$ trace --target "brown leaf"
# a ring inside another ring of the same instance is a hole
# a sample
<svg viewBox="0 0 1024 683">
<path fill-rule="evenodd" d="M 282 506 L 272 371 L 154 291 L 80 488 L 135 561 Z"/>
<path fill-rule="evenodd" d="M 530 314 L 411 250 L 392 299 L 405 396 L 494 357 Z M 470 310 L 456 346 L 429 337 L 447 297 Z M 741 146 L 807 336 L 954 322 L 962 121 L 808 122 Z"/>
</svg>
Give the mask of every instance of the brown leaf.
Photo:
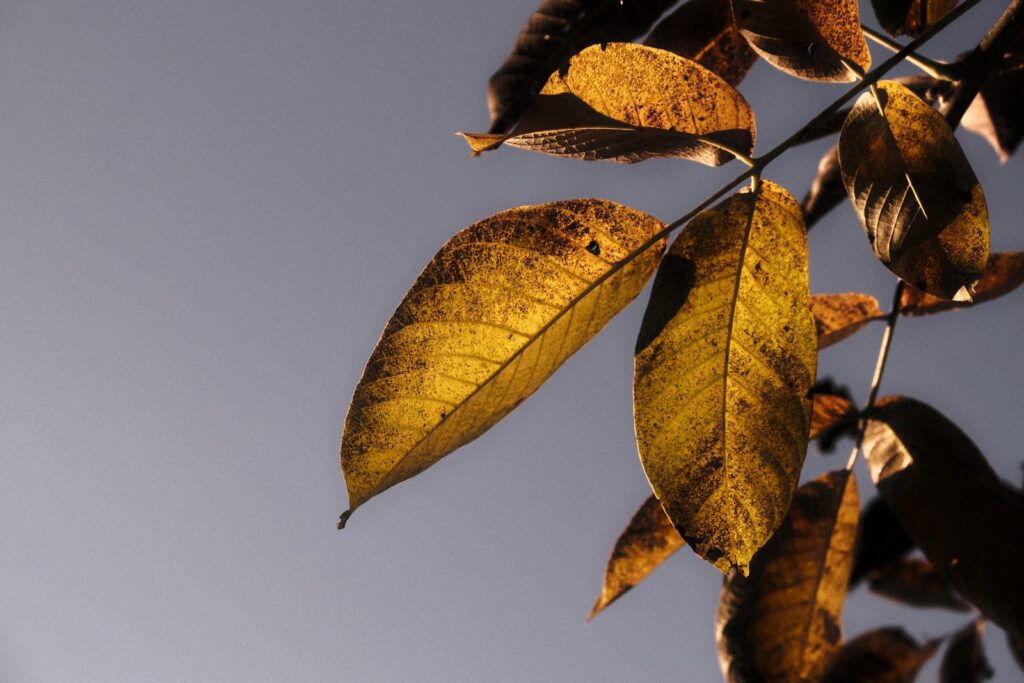
<svg viewBox="0 0 1024 683">
<path fill-rule="evenodd" d="M 785 522 L 776 534 L 753 559 L 748 578 L 737 572 L 730 573 L 723 586 L 716 618 L 716 641 L 723 675 L 729 683 L 751 681 L 780 682 L 820 680 L 841 642 L 841 613 L 846 593 L 859 508 L 856 481 L 847 470 L 825 474 L 799 488 Z"/>
<path fill-rule="evenodd" d="M 851 586 L 855 585 L 863 578 L 875 570 L 898 560 L 914 547 L 914 543 L 903 529 L 891 510 L 882 498 L 876 496 L 866 507 L 861 514 L 858 530 L 854 564 L 850 580 Z"/>
<path fill-rule="evenodd" d="M 846 195 L 840 171 L 837 146 L 833 146 L 821 158 L 818 165 L 816 175 L 808 192 L 801 204 L 804 212 L 805 220 L 809 228 L 816 223 L 842 200 Z"/>
<path fill-rule="evenodd" d="M 872 5 L 881 26 L 893 36 L 908 35 L 915 38 L 946 15 L 957 5 L 957 0 L 872 0 Z"/>
<path fill-rule="evenodd" d="M 982 136 L 999 155 L 1001 163 L 1006 163 L 1024 136 L 1024 99 L 1020 95 L 1024 86 L 1024 33 L 1018 35 L 1014 43 L 1003 56 L 1003 60 L 989 75 L 961 120 L 963 127 Z"/>
<path fill-rule="evenodd" d="M 838 394 L 830 393 L 815 392 L 813 396 L 809 439 L 815 439 L 823 432 L 832 428 L 841 422 L 854 418 L 857 412 L 849 398 Z"/>
<path fill-rule="evenodd" d="M 886 627 L 867 632 L 848 642 L 842 647 L 822 683 L 912 683 L 921 667 L 932 657 L 939 645 L 939 641 L 930 641 L 921 646 L 899 627 Z"/>
<path fill-rule="evenodd" d="M 522 28 L 511 53 L 499 70 L 491 76 L 488 86 L 488 103 L 491 115 L 490 133 L 503 133 L 510 129 L 522 115 L 552 72 L 564 65 L 571 55 L 592 44 L 632 40 L 647 31 L 653 23 L 676 0 L 632 0 L 626 3 L 619 0 L 542 0 L 539 8 L 530 17 Z"/>
<path fill-rule="evenodd" d="M 939 412 L 917 400 L 901 397 L 884 398 L 870 411 L 862 445 L 877 488 L 902 526 L 942 576 L 959 593 L 979 608 L 989 619 L 1008 630 L 1024 631 L 1024 549 L 1024 498 L 998 478 L 971 440 Z"/>
<path fill-rule="evenodd" d="M 966 307 L 994 299 L 1013 291 L 1024 283 L 1024 252 L 1005 252 L 992 254 L 985 269 L 975 287 L 972 302 L 950 301 L 933 296 L 909 286 L 904 289 L 900 304 L 900 314 L 910 316 L 919 316 Z"/>
<path fill-rule="evenodd" d="M 720 76 L 733 86 L 738 85 L 757 59 L 757 55 L 748 45 L 746 40 L 740 35 L 733 18 L 730 0 L 688 0 L 659 22 L 644 41 L 645 45 L 670 51 L 697 62 Z"/>
<path fill-rule="evenodd" d="M 870 68 L 871 56 L 861 29 L 857 0 L 732 0 L 734 15 L 741 32 L 756 52 L 778 69 L 802 79 L 833 82 L 852 82 L 858 79 L 857 74 L 845 65 L 843 61 L 853 63 L 864 73 Z"/>
<path fill-rule="evenodd" d="M 971 608 L 954 593 L 949 585 L 928 561 L 917 558 L 906 558 L 886 565 L 870 574 L 869 587 L 872 592 L 903 604 L 921 608 L 938 607 L 961 611 L 967 611 Z"/>
<path fill-rule="evenodd" d="M 844 184 L 878 259 L 909 284 L 941 298 L 970 300 L 970 288 L 983 272 L 989 251 L 988 212 L 980 185 L 945 119 L 905 87 L 891 80 L 878 82 L 878 103 L 870 92 L 859 97 L 844 125 L 839 142 L 839 157 Z"/>
<path fill-rule="evenodd" d="M 752 153 L 755 135 L 754 113 L 740 94 L 720 77 L 696 63 L 672 53 L 641 45 L 613 43 L 589 47 L 571 58 L 565 71 L 553 72 L 539 95 L 511 134 L 497 135 L 461 132 L 475 154 L 506 144 L 532 151 L 587 160 L 608 160 L 629 163 L 660 157 L 679 157 L 714 166 L 735 158 L 722 147 L 747 155 Z"/>
<path fill-rule="evenodd" d="M 819 350 L 828 347 L 854 334 L 870 322 L 885 318 L 875 297 L 860 293 L 850 292 L 839 294 L 816 294 L 811 296 L 810 307 L 816 325 Z"/>
<path fill-rule="evenodd" d="M 978 683 L 992 677 L 994 673 L 990 666 L 984 651 L 983 642 L 985 622 L 979 619 L 968 624 L 954 635 L 948 645 L 942 661 L 939 676 L 940 683 Z"/>
<path fill-rule="evenodd" d="M 588 617 L 588 621 L 646 577 L 685 543 L 655 496 L 651 495 L 636 512 L 616 542 L 606 566 L 601 594 L 595 603 Z"/>
</svg>

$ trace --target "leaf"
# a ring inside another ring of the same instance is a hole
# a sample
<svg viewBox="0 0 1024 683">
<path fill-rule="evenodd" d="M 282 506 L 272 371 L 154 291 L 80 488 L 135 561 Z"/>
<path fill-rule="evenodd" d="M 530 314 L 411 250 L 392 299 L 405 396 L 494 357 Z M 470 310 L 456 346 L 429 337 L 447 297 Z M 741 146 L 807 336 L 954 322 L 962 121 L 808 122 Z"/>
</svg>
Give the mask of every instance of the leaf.
<svg viewBox="0 0 1024 683">
<path fill-rule="evenodd" d="M 878 259 L 909 284 L 943 299 L 970 300 L 970 289 L 985 268 L 989 247 L 988 215 L 983 192 L 969 164 L 944 118 L 902 85 L 890 80 L 877 83 L 884 116 L 870 93 L 863 94 L 854 105 L 840 135 L 839 155 L 843 181 Z"/>
<path fill-rule="evenodd" d="M 504 144 L 532 151 L 587 160 L 608 160 L 629 163 L 660 157 L 681 157 L 715 167 L 735 157 L 722 146 L 748 156 L 752 152 L 755 135 L 754 113 L 740 94 L 722 78 L 698 64 L 669 52 L 635 44 L 611 43 L 587 48 L 571 58 L 566 71 L 553 73 L 526 114 L 510 134 L 498 135 L 460 132 L 476 155 Z"/>
<path fill-rule="evenodd" d="M 1024 586 L 1019 578 L 1024 575 L 1024 498 L 998 478 L 971 440 L 938 411 L 914 399 L 891 396 L 880 401 L 870 412 L 862 446 L 878 490 L 902 526 L 945 580 L 991 620 L 1008 630 L 1024 631 Z"/>
<path fill-rule="evenodd" d="M 641 581 L 685 543 L 669 519 L 656 497 L 652 495 L 642 504 L 616 542 L 606 566 L 601 594 L 595 603 L 588 617 L 588 621 Z"/>
<path fill-rule="evenodd" d="M 839 647 L 841 636 L 841 615 L 850 571 L 859 507 L 856 482 L 847 470 L 827 473 L 799 488 L 785 523 L 752 561 L 749 578 L 733 571 L 725 580 L 716 617 L 716 641 L 723 674 L 727 682 L 764 681 L 817 681 L 822 677 Z"/>
<path fill-rule="evenodd" d="M 619 0 L 542 0 L 538 10 L 533 13 L 522 28 L 511 53 L 499 70 L 491 76 L 488 86 L 488 103 L 491 115 L 491 133 L 502 133 L 511 128 L 527 108 L 551 73 L 562 66 L 570 56 L 591 44 L 631 40 L 645 33 L 657 19 L 676 0 L 632 0 L 626 3 Z"/>
<path fill-rule="evenodd" d="M 994 672 L 991 668 L 984 652 L 983 641 L 985 622 L 979 619 L 968 624 L 954 635 L 947 648 L 941 664 L 939 679 L 940 683 L 979 683 L 993 676 Z"/>
<path fill-rule="evenodd" d="M 857 412 L 850 399 L 839 394 L 816 392 L 813 395 L 809 439 L 813 440 L 823 432 L 833 428 L 840 423 L 855 418 Z"/>
<path fill-rule="evenodd" d="M 421 273 L 387 325 L 356 388 L 346 421 L 340 456 L 352 510 L 384 490 L 424 470 L 445 455 L 481 435 L 538 388 L 564 362 L 640 292 L 656 266 L 663 242 L 628 261 L 623 258 L 651 239 L 663 226 L 658 220 L 630 208 L 600 199 L 579 199 L 505 210 L 466 228 L 447 243 Z"/>
<path fill-rule="evenodd" d="M 965 307 L 991 300 L 1014 291 L 1024 283 L 1024 252 L 1005 252 L 990 255 L 988 264 L 974 288 L 973 303 L 943 300 L 911 287 L 905 288 L 901 297 L 900 314 L 910 316 L 921 316 Z"/>
<path fill-rule="evenodd" d="M 906 35 L 916 37 L 947 15 L 957 5 L 957 0 L 872 0 L 872 6 L 881 26 L 889 33 L 894 36 Z"/>
<path fill-rule="evenodd" d="M 751 557 L 782 523 L 796 487 L 806 450 L 810 413 L 809 391 L 815 378 L 816 340 L 809 309 L 806 237 L 798 204 L 784 188 L 765 181 L 757 192 L 742 191 L 694 218 L 677 239 L 659 268 L 637 342 L 634 382 L 635 427 L 641 460 L 653 489 L 680 533 L 695 551 L 724 572 L 736 565 L 745 573 Z"/>
<path fill-rule="evenodd" d="M 874 297 L 860 293 L 851 292 L 839 294 L 816 294 L 811 296 L 810 307 L 816 326 L 819 349 L 823 349 L 849 337 L 871 322 L 885 317 Z"/>
<path fill-rule="evenodd" d="M 741 36 L 733 18 L 730 0 L 688 0 L 659 22 L 644 41 L 645 45 L 670 51 L 697 62 L 720 76 L 733 86 L 738 86 L 757 59 L 757 55 L 748 45 L 746 40 Z"/>
<path fill-rule="evenodd" d="M 911 683 L 915 679 L 920 668 L 932 657 L 940 642 L 935 640 L 919 645 L 899 627 L 885 627 L 862 634 L 842 647 L 824 679 L 824 683 Z"/>
<path fill-rule="evenodd" d="M 1014 42 L 1003 56 L 1003 60 L 986 78 L 979 92 L 961 119 L 961 123 L 965 128 L 982 136 L 998 154 L 1001 163 L 1006 163 L 1024 137 L 1024 100 L 1019 96 L 1024 86 L 1024 34 L 1018 34 Z"/>
<path fill-rule="evenodd" d="M 869 587 L 872 592 L 903 604 L 921 608 L 938 607 L 961 611 L 967 611 L 971 608 L 951 591 L 950 587 L 929 562 L 916 558 L 908 558 L 885 565 L 871 573 Z"/>
<path fill-rule="evenodd" d="M 814 225 L 845 197 L 846 193 L 842 181 L 838 156 L 838 146 L 833 146 L 821 158 L 818 165 L 816 175 L 808 192 L 801 204 L 808 227 Z"/>
<path fill-rule="evenodd" d="M 889 507 L 881 497 L 875 497 L 862 512 L 859 525 L 854 564 L 850 580 L 851 587 L 856 585 L 860 580 L 874 571 L 896 561 L 914 548 L 914 543 L 906 533 Z"/>
<path fill-rule="evenodd" d="M 1024 671 L 1024 635 L 1007 632 L 1007 644 L 1018 666 Z"/>
<path fill-rule="evenodd" d="M 808 80 L 834 82 L 852 82 L 858 80 L 857 74 L 845 66 L 844 61 L 852 63 L 864 73 L 870 68 L 871 58 L 860 24 L 857 0 L 732 0 L 733 12 L 741 32 L 754 50 L 775 67 L 791 75 Z"/>
</svg>

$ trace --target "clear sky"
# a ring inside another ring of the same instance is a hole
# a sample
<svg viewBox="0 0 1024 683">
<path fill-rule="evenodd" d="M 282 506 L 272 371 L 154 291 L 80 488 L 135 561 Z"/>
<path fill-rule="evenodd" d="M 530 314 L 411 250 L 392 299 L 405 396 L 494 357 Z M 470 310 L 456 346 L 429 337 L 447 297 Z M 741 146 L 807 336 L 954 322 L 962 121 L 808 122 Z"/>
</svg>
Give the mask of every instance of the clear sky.
<svg viewBox="0 0 1024 683">
<path fill-rule="evenodd" d="M 646 293 L 525 404 L 481 439 L 361 508 L 340 534 L 333 526 L 346 501 L 336 455 L 343 417 L 364 363 L 401 295 L 439 246 L 463 226 L 507 207 L 585 195 L 609 198 L 672 221 L 737 172 L 672 159 L 625 165 L 569 161 L 508 149 L 473 159 L 453 130 L 486 130 L 485 85 L 538 0 L 382 2 L 365 0 L 214 1 L 10 0 L 0 4 L 0 666 L 4 681 L 718 681 L 712 626 L 721 575 L 686 549 L 591 624 L 585 624 L 611 543 L 649 491 L 635 451 L 631 414 L 632 350 Z M 1019 483 L 1021 458 L 1022 293 L 971 310 L 900 323 L 883 391 L 911 394 L 936 406 L 969 433 L 1004 478 Z M 812 286 L 816 292 L 861 290 L 888 300 L 894 279 L 873 258 L 852 211 L 843 205 L 811 232 Z M 758 114 L 759 150 L 768 149 L 845 88 L 799 82 L 760 63 L 740 87 Z M 1021 156 L 1003 167 L 977 136 L 959 134 L 989 198 L 993 250 L 1024 250 L 1020 218 Z M 938 612 L 905 613 L 860 589 L 849 598 L 844 623 L 847 635 L 899 621 L 920 637 L 945 633 L 967 619 Z M 877 325 L 822 355 L 818 368 L 865 396 L 881 330 Z M 1006 3 L 987 0 L 926 53 L 947 58 L 971 46 Z M 826 142 L 787 154 L 765 173 L 802 197 Z M 987 643 L 1000 681 L 1018 680 L 998 627 L 990 627 Z M 830 460 L 809 454 L 805 477 L 843 465 L 847 446 Z M 870 480 L 858 465 L 863 499 L 871 496 Z"/>
</svg>

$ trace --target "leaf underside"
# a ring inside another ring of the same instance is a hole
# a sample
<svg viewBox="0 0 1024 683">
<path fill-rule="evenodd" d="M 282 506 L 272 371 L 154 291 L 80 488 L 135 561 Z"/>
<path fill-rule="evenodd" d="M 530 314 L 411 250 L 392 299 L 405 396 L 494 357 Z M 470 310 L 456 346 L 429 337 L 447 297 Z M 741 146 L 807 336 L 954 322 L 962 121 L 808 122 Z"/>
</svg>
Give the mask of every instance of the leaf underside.
<svg viewBox="0 0 1024 683">
<path fill-rule="evenodd" d="M 536 390 L 552 373 L 640 292 L 655 268 L 664 242 L 659 242 L 628 262 L 619 262 L 650 239 L 663 225 L 648 215 L 602 199 L 580 199 L 506 210 L 468 227 L 445 244 L 415 282 L 388 323 L 356 389 L 345 424 L 340 456 L 352 509 L 391 486 L 417 474 L 447 454 L 479 436 Z"/>
<path fill-rule="evenodd" d="M 682 232 L 660 266 L 640 331 L 635 359 L 634 390 L 635 427 L 641 460 L 653 489 L 677 528 L 695 551 L 724 572 L 735 565 L 745 572 L 751 557 L 782 523 L 796 487 L 806 450 L 810 416 L 810 392 L 815 376 L 817 340 L 809 306 L 806 236 L 799 207 L 786 189 L 765 181 L 757 192 L 742 192 L 697 216 Z"/>
<path fill-rule="evenodd" d="M 895 37 L 902 35 L 916 37 L 947 15 L 957 5 L 957 0 L 872 0 L 872 6 L 881 26 L 889 33 Z"/>
</svg>

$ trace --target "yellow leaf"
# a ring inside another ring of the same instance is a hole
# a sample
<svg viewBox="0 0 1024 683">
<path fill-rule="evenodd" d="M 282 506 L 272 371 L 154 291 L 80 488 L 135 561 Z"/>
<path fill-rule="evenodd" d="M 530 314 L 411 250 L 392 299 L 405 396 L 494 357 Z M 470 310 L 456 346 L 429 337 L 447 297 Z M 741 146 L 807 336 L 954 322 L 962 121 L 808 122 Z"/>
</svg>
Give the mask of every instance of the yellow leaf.
<svg viewBox="0 0 1024 683">
<path fill-rule="evenodd" d="M 785 189 L 765 181 L 756 192 L 741 192 L 694 218 L 677 239 L 659 269 L 637 343 L 634 384 L 635 427 L 641 460 L 653 489 L 670 518 L 696 552 L 724 572 L 734 565 L 745 571 L 751 557 L 782 523 L 797 485 L 806 450 L 816 359 L 816 336 L 809 305 L 806 236 L 799 206 Z"/>
<path fill-rule="evenodd" d="M 716 619 L 716 637 L 720 663 L 726 682 L 757 681 L 787 683 L 794 681 L 817 681 L 824 675 L 841 641 L 841 614 L 852 564 L 859 509 L 856 481 L 847 470 L 824 474 L 798 490 L 786 521 L 769 543 L 754 557 L 748 578 L 736 572 L 730 574 L 723 587 Z"/>
<path fill-rule="evenodd" d="M 957 5 L 957 0 L 871 0 L 877 18 L 882 27 L 893 36 L 908 35 L 914 37 L 918 36 L 949 13 Z"/>
<path fill-rule="evenodd" d="M 865 294 L 850 292 L 839 294 L 818 294 L 811 296 L 810 308 L 816 323 L 819 350 L 839 342 L 857 332 L 870 322 L 884 317 L 875 298 Z"/>
<path fill-rule="evenodd" d="M 755 135 L 754 113 L 740 94 L 720 77 L 696 63 L 669 52 L 635 44 L 613 43 L 592 46 L 572 57 L 566 70 L 553 73 L 518 125 L 507 135 L 460 132 L 476 154 L 505 144 L 537 152 L 588 160 L 609 160 L 630 163 L 657 157 L 680 157 L 715 166 L 735 158 L 722 147 L 747 155 L 752 153 Z"/>
<path fill-rule="evenodd" d="M 797 77 L 809 80 L 833 82 L 852 82 L 858 80 L 857 74 L 846 66 L 845 61 L 853 64 L 864 73 L 870 68 L 871 56 L 861 29 L 857 0 L 732 0 L 734 16 L 741 32 L 753 48 L 767 61 L 780 70 Z"/>
<path fill-rule="evenodd" d="M 351 510 L 390 487 L 421 472 L 447 454 L 479 436 L 535 391 L 574 352 L 580 348 L 639 293 L 655 268 L 664 242 L 659 242 L 629 261 L 622 259 L 650 240 L 663 224 L 648 215 L 602 199 L 580 199 L 507 210 L 480 221 L 454 236 L 424 269 L 388 323 L 354 392 L 341 445 L 341 465 L 347 482 Z"/>
<path fill-rule="evenodd" d="M 970 306 L 994 299 L 1011 292 L 1024 284 L 1024 252 L 1005 252 L 990 255 L 988 264 L 974 288 L 973 302 L 950 301 L 933 296 L 912 287 L 905 288 L 901 297 L 900 314 L 910 316 L 921 316 Z"/>
<path fill-rule="evenodd" d="M 944 118 L 905 87 L 893 81 L 878 82 L 878 93 L 884 115 L 870 92 L 861 96 L 850 112 L 840 135 L 839 155 L 843 181 L 878 259 L 910 285 L 944 299 L 970 300 L 971 287 L 985 268 L 989 250 L 988 216 L 983 192 L 966 158 Z"/>
<path fill-rule="evenodd" d="M 920 645 L 899 627 L 884 627 L 865 633 L 848 642 L 841 648 L 822 683 L 849 683 L 853 681 L 870 681 L 878 683 L 913 683 L 920 669 L 934 654 L 941 640 L 933 640 Z"/>
<path fill-rule="evenodd" d="M 642 580 L 684 544 L 683 539 L 670 521 L 656 497 L 652 495 L 639 508 L 617 540 L 606 565 L 601 594 L 595 603 L 587 619 L 591 619 Z"/>
</svg>

